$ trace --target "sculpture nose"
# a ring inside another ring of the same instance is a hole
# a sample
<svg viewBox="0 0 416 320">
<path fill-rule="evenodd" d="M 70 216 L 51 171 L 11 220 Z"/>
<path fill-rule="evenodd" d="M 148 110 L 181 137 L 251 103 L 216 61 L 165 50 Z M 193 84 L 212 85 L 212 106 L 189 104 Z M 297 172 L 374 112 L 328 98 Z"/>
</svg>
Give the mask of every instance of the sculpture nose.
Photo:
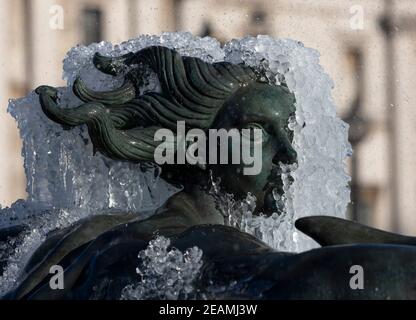
<svg viewBox="0 0 416 320">
<path fill-rule="evenodd" d="M 279 163 L 288 164 L 292 164 L 296 162 L 297 158 L 297 154 L 296 152 L 290 144 L 284 144 L 279 150 L 273 158 L 272 162 L 276 165 L 279 165 Z"/>
</svg>

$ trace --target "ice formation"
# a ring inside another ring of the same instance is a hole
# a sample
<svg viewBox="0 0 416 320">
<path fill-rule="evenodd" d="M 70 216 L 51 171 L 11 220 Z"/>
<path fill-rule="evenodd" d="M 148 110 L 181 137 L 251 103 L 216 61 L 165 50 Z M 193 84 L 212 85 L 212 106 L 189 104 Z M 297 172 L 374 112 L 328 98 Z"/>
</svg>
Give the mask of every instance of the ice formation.
<svg viewBox="0 0 416 320">
<path fill-rule="evenodd" d="M 285 183 L 285 194 L 286 214 L 276 219 L 272 217 L 258 221 L 263 227 L 272 231 L 276 238 L 265 235 L 263 239 L 274 247 L 297 251 L 302 251 L 310 248 L 315 244 L 294 228 L 293 223 L 298 217 L 313 215 L 331 215 L 345 218 L 346 207 L 350 200 L 350 191 L 348 185 L 350 178 L 346 172 L 345 158 L 351 155 L 352 150 L 348 140 L 348 125 L 337 117 L 334 103 L 331 94 L 334 83 L 319 64 L 319 54 L 316 50 L 307 48 L 300 42 L 287 39 L 274 39 L 268 36 L 245 37 L 240 40 L 232 40 L 224 46 L 225 60 L 235 63 L 244 62 L 249 65 L 254 66 L 265 65 L 269 81 L 279 83 L 283 77 L 290 90 L 295 94 L 296 102 L 296 120 L 289 125 L 294 132 L 293 148 L 297 151 L 298 159 L 297 169 L 290 173 L 294 180 L 293 184 Z"/>
<path fill-rule="evenodd" d="M 179 250 L 175 248 L 170 249 L 170 240 L 161 236 L 157 236 L 154 240 L 150 241 L 148 247 L 139 253 L 138 257 L 142 263 L 136 270 L 139 276 L 138 283 L 129 285 L 123 289 L 121 298 L 125 300 L 164 299 L 170 300 L 195 298 L 197 293 L 194 288 L 194 283 L 202 265 L 202 251 L 197 247 L 189 248 L 183 253 Z"/>
<path fill-rule="evenodd" d="M 61 89 L 61 100 L 69 107 L 79 105 L 80 101 L 71 93 L 69 87 L 77 75 L 81 76 L 90 88 L 101 90 L 119 86 L 121 79 L 114 79 L 97 71 L 92 65 L 92 56 L 96 52 L 106 55 L 118 56 L 127 52 L 133 52 L 152 45 L 161 45 L 176 49 L 180 54 L 202 58 L 206 62 L 227 61 L 263 67 L 268 80 L 274 83 L 285 81 L 297 100 L 296 118 L 290 125 L 294 132 L 294 147 L 298 155 L 297 169 L 285 173 L 285 196 L 276 200 L 285 205 L 285 215 L 266 217 L 251 217 L 252 198 L 248 198 L 249 205 L 242 206 L 242 229 L 255 234 L 274 247 L 285 250 L 302 251 L 311 247 L 314 243 L 298 233 L 292 224 L 296 218 L 309 215 L 325 215 L 344 216 L 346 207 L 349 201 L 348 176 L 345 170 L 344 160 L 352 152 L 347 139 L 348 126 L 336 116 L 335 106 L 331 97 L 332 82 L 319 64 L 319 55 L 317 51 L 304 47 L 302 43 L 286 39 L 274 39 L 267 36 L 249 37 L 231 41 L 222 47 L 216 39 L 195 37 L 188 33 L 165 33 L 160 36 L 142 36 L 114 46 L 106 42 L 71 48 L 64 61 L 64 76 L 69 86 Z M 84 126 L 64 132 L 60 126 L 48 120 L 41 110 L 36 94 L 32 93 L 24 98 L 10 101 L 9 111 L 17 121 L 23 141 L 23 154 L 27 181 L 28 200 L 19 200 L 12 207 L 0 210 L 0 227 L 23 223 L 30 226 L 29 232 L 20 239 L 21 243 L 12 254 L 0 280 L 0 294 L 14 286 L 18 280 L 21 267 L 50 230 L 64 227 L 85 216 L 106 211 L 126 210 L 141 213 L 143 218 L 177 190 L 160 179 L 158 169 L 143 170 L 140 165 L 113 161 L 93 152 L 92 145 Z M 141 90 L 158 90 L 157 79 L 151 74 Z M 288 183 L 290 175 L 294 180 L 293 184 Z"/>
</svg>

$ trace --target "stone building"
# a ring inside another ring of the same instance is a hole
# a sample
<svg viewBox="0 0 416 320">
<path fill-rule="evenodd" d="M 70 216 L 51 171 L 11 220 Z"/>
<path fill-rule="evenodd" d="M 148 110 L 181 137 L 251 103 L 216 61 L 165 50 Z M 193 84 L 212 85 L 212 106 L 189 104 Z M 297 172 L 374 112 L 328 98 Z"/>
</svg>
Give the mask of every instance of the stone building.
<svg viewBox="0 0 416 320">
<path fill-rule="evenodd" d="M 416 235 L 416 149 L 412 144 L 416 131 L 416 89 L 414 73 L 416 66 L 416 3 L 411 0 L 346 0 L 342 1 L 318 0 L 177 0 L 0 0 L 0 106 L 0 202 L 3 206 L 25 196 L 23 165 L 20 155 L 20 143 L 15 122 L 6 112 L 8 99 L 22 96 L 40 84 L 63 85 L 61 78 L 62 60 L 69 48 L 76 44 L 106 40 L 117 43 L 143 33 L 157 34 L 163 31 L 185 30 L 201 36 L 212 35 L 223 41 L 246 35 L 267 34 L 275 37 L 294 38 L 321 52 L 321 63 L 336 83 L 333 94 L 340 116 L 351 124 L 350 136 L 355 152 L 348 163 L 352 178 L 352 203 L 348 211 L 352 217 L 366 223 L 392 230 Z"/>
</svg>

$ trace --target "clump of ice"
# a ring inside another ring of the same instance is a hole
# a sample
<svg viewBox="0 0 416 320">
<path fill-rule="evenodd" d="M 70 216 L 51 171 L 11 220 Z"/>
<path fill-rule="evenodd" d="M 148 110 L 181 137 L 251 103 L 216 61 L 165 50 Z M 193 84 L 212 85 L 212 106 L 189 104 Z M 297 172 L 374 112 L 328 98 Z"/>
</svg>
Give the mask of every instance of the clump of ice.
<svg viewBox="0 0 416 320">
<path fill-rule="evenodd" d="M 19 217 L 23 224 L 28 225 L 28 229 L 15 238 L 11 238 L 8 242 L 3 243 L 5 249 L 8 254 L 7 264 L 0 278 L 0 297 L 4 295 L 15 287 L 19 283 L 20 279 L 23 275 L 22 270 L 31 257 L 34 252 L 46 239 L 46 235 L 50 232 L 57 229 L 62 229 L 89 215 L 89 213 L 81 208 L 71 208 L 69 209 L 55 209 L 42 212 L 33 212 L 33 215 L 27 217 L 22 222 L 22 217 Z M 20 206 L 25 203 L 20 202 Z"/>
<path fill-rule="evenodd" d="M 132 284 L 127 286 L 123 289 L 121 299 L 126 300 L 165 299 L 169 300 L 186 299 L 192 298 L 196 293 L 194 289 L 194 283 L 199 273 L 202 263 L 202 251 L 197 247 L 189 248 L 183 253 L 179 250 L 175 248 L 169 248 L 170 244 L 170 239 L 158 235 L 154 240 L 150 241 L 148 247 L 139 253 L 138 257 L 142 263 L 136 270 L 140 278 L 137 284 Z"/>
<path fill-rule="evenodd" d="M 282 175 L 284 195 L 275 194 L 275 200 L 280 211 L 276 212 L 269 216 L 263 214 L 255 215 L 253 213 L 256 207 L 256 197 L 249 192 L 243 201 L 235 200 L 233 195 L 225 192 L 221 189 L 221 180 L 211 176 L 209 193 L 214 197 L 217 209 L 221 212 L 224 217 L 225 224 L 239 229 L 253 235 L 278 251 L 294 251 L 299 250 L 297 235 L 294 226 L 294 219 L 293 212 L 291 195 L 289 192 L 290 184 L 289 177 L 292 172 L 296 168 L 296 164 L 292 165 L 282 165 Z M 309 241 L 306 238 L 301 241 Z"/>
<path fill-rule="evenodd" d="M 24 236 L 22 241 L 10 258 L 3 273 L 0 277 L 0 295 L 13 288 L 18 282 L 21 270 L 34 251 L 44 240 L 50 231 L 68 226 L 78 220 L 94 214 L 125 212 L 136 212 L 145 218 L 156 208 L 178 190 L 159 178 L 160 168 L 142 170 L 141 165 L 111 160 L 98 153 L 94 155 L 93 147 L 85 127 L 80 127 L 64 131 L 61 126 L 50 121 L 41 110 L 38 97 L 34 92 L 23 98 L 10 101 L 8 110 L 17 121 L 23 143 L 22 152 L 27 183 L 27 200 L 17 200 L 11 207 L 0 210 L 0 228 L 21 224 L 28 226 L 29 233 Z M 69 106 L 75 106 L 81 102 L 67 89 L 61 89 L 63 102 Z"/>
<path fill-rule="evenodd" d="M 285 193 L 286 199 L 286 206 L 285 223 L 278 227 L 279 233 L 286 234 L 285 245 L 289 250 L 300 251 L 311 248 L 315 243 L 294 229 L 293 221 L 300 217 L 312 215 L 329 215 L 341 217 L 345 216 L 346 207 L 350 200 L 350 191 L 348 185 L 350 178 L 346 172 L 345 158 L 353 153 L 348 140 L 348 125 L 336 116 L 336 109 L 331 94 L 333 82 L 323 69 L 319 63 L 319 54 L 316 50 L 307 48 L 300 42 L 287 39 L 274 39 L 268 36 L 257 36 L 231 41 L 224 46 L 225 60 L 235 63 L 243 62 L 251 66 L 265 66 L 267 70 L 266 74 L 270 82 L 279 83 L 284 79 L 290 91 L 294 93 L 296 100 L 296 122 L 291 124 L 291 128 L 294 132 L 293 146 L 298 156 L 298 166 L 290 175 L 294 181 L 289 186 Z"/>
<path fill-rule="evenodd" d="M 300 236 L 293 226 L 294 220 L 299 217 L 320 214 L 325 215 L 344 216 L 349 197 L 348 180 L 343 159 L 352 152 L 347 137 L 348 126 L 336 116 L 335 106 L 331 97 L 332 82 L 319 64 L 319 55 L 315 50 L 304 47 L 300 42 L 284 39 L 275 39 L 266 36 L 250 37 L 229 42 L 222 48 L 217 39 L 195 37 L 188 33 L 165 33 L 160 36 L 142 36 L 115 46 L 106 42 L 96 43 L 89 46 L 78 46 L 71 49 L 64 60 L 64 76 L 70 86 L 79 74 L 88 86 L 97 90 L 102 90 L 116 87 L 123 81 L 101 73 L 92 66 L 92 56 L 96 52 L 109 56 L 118 56 L 127 52 L 133 52 L 152 45 L 161 45 L 178 50 L 180 54 L 198 57 L 208 62 L 227 61 L 262 67 L 269 81 L 278 84 L 284 80 L 296 98 L 296 120 L 290 125 L 294 132 L 294 147 L 298 155 L 298 168 L 285 176 L 288 182 L 290 176 L 295 180 L 287 188 L 283 199 L 277 200 L 285 202 L 285 214 L 268 218 L 262 217 L 250 217 L 250 208 L 243 208 L 245 218 L 243 229 L 253 232 L 275 247 L 298 251 L 308 249 L 314 242 Z M 66 131 L 48 119 L 41 110 L 36 93 L 32 93 L 24 98 L 11 101 L 8 110 L 17 121 L 23 142 L 22 154 L 25 160 L 28 198 L 0 211 L 0 227 L 23 223 L 31 226 L 32 236 L 28 235 L 17 249 L 1 279 L 0 285 L 15 283 L 27 255 L 18 252 L 33 252 L 50 230 L 63 227 L 86 216 L 110 210 L 115 211 L 151 212 L 178 190 L 159 179 L 158 169 L 144 170 L 137 164 L 110 160 L 99 154 L 93 154 L 93 148 L 85 127 L 79 127 Z M 67 88 L 60 89 L 62 105 L 74 107 L 81 103 Z M 158 81 L 151 75 L 141 90 L 158 90 Z M 48 218 L 40 229 L 36 219 L 43 215 Z M 49 214 L 55 212 L 68 212 L 68 219 L 61 219 L 59 214 Z"/>
</svg>

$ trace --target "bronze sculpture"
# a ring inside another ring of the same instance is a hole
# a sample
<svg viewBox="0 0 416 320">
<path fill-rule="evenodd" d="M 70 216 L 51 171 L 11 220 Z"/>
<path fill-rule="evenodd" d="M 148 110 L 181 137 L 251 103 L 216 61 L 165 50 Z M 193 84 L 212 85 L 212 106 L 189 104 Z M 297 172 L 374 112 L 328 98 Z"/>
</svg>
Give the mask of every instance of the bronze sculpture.
<svg viewBox="0 0 416 320">
<path fill-rule="evenodd" d="M 216 165 L 207 167 L 166 165 L 163 169 L 163 176 L 170 182 L 183 185 L 183 191 L 169 199 L 151 218 L 141 221 L 132 213 L 95 216 L 52 234 L 34 254 L 25 268 L 27 275 L 17 289 L 9 294 L 8 298 L 24 299 L 61 298 L 91 299 L 94 286 L 106 279 L 113 281 L 97 295 L 101 298 L 117 299 L 123 286 L 133 280 L 137 252 L 145 247 L 155 232 L 172 239 L 172 245 L 183 250 L 195 244 L 203 250 L 206 268 L 199 286 L 211 280 L 226 284 L 235 279 L 240 285 L 237 291 L 229 293 L 227 297 L 290 298 L 392 297 L 416 297 L 411 284 L 403 290 L 391 290 L 393 281 L 376 292 L 341 290 L 337 281 L 347 284 L 348 272 L 341 271 L 351 263 L 367 263 L 373 266 L 380 264 L 388 256 L 397 270 L 387 268 L 374 275 L 374 281 L 397 274 L 396 283 L 405 283 L 416 271 L 413 267 L 408 267 L 403 278 L 402 261 L 414 258 L 413 239 L 380 232 L 340 220 L 328 218 L 305 218 L 297 223 L 300 229 L 325 245 L 372 243 L 400 244 L 400 247 L 389 245 L 368 245 L 324 248 L 300 254 L 276 252 L 255 238 L 233 228 L 224 226 L 224 218 L 216 208 L 214 200 L 206 190 L 210 171 L 221 180 L 225 191 L 241 198 L 251 191 L 260 202 L 257 211 L 270 214 L 279 210 L 275 205 L 273 192 L 283 193 L 279 167 L 280 163 L 290 164 L 296 161 L 296 154 L 291 146 L 292 134 L 287 127 L 288 120 L 295 111 L 294 97 L 284 85 L 271 85 L 262 80 L 261 71 L 242 65 L 223 63 L 208 64 L 197 58 L 182 57 L 173 50 L 163 47 L 150 47 L 135 53 L 131 53 L 119 58 L 94 57 L 94 64 L 101 71 L 113 75 L 125 72 L 125 83 L 121 88 L 110 92 L 95 92 L 87 88 L 79 78 L 74 84 L 73 91 L 85 103 L 74 109 L 59 109 L 56 88 L 42 86 L 37 89 L 43 111 L 50 119 L 67 127 L 87 124 L 95 149 L 112 158 L 130 161 L 152 161 L 156 145 L 152 135 L 159 128 L 173 128 L 177 121 L 184 120 L 188 128 L 259 128 L 263 131 L 262 154 L 262 172 L 256 176 L 241 175 L 241 165 Z M 157 75 L 161 84 L 161 93 L 147 93 L 140 95 L 137 89 L 143 64 L 149 66 Z M 50 266 L 58 263 L 66 268 L 66 290 L 52 291 L 48 285 L 48 274 Z M 333 279 L 324 277 L 330 270 L 337 273 Z M 315 295 L 307 286 L 310 282 L 319 292 Z M 313 272 L 313 264 L 319 265 L 318 274 Z M 229 267 L 240 265 L 240 272 Z M 339 255 L 350 255 L 346 261 Z M 218 246 L 213 246 L 213 241 L 219 241 Z"/>
</svg>

